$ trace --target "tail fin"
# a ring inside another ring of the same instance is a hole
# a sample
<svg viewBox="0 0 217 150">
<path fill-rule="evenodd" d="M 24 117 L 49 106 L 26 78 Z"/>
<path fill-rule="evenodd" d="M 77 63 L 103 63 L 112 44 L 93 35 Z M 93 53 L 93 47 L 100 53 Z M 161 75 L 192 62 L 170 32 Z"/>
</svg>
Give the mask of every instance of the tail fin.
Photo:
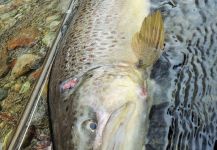
<svg viewBox="0 0 217 150">
<path fill-rule="evenodd" d="M 152 14 L 145 18 L 142 24 L 142 26 L 139 32 L 138 32 L 133 36 L 132 43 L 132 47 L 140 63 L 141 63 L 140 66 L 142 65 L 142 67 L 146 67 L 150 66 L 156 62 L 160 55 L 164 45 L 164 33 L 163 20 L 160 11 L 158 11 L 153 14 Z"/>
</svg>

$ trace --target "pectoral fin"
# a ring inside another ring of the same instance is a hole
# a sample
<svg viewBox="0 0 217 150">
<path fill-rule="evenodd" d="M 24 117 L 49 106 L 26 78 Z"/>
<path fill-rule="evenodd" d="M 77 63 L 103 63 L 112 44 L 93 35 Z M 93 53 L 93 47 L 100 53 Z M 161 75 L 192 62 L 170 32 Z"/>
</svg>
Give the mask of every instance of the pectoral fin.
<svg viewBox="0 0 217 150">
<path fill-rule="evenodd" d="M 147 67 L 153 65 L 160 56 L 162 50 L 164 46 L 164 31 L 163 20 L 160 11 L 158 11 L 154 13 L 145 18 L 142 24 L 142 26 L 139 32 L 135 33 L 135 34 L 132 39 L 132 47 L 134 52 L 137 57 L 139 62 L 140 62 L 140 66 L 145 67 Z"/>
</svg>

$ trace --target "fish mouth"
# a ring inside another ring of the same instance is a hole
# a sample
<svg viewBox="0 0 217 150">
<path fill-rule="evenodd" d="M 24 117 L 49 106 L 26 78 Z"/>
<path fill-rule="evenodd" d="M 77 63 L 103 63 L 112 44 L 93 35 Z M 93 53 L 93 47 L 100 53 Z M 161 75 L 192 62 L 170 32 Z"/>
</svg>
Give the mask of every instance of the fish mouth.
<svg viewBox="0 0 217 150">
<path fill-rule="evenodd" d="M 117 109 L 113 112 L 112 113 L 107 122 L 103 131 L 102 140 L 101 150 L 129 150 L 135 148 L 134 143 L 132 140 L 135 140 L 135 131 L 134 126 L 136 129 L 136 122 L 134 125 L 135 117 L 138 116 L 134 114 L 136 114 L 136 104 L 132 102 L 128 102 Z"/>
</svg>

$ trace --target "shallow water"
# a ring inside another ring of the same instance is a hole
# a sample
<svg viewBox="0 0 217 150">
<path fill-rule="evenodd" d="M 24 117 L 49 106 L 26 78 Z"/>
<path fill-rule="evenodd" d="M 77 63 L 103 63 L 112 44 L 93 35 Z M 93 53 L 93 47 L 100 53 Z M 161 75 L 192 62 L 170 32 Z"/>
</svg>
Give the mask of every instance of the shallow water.
<svg viewBox="0 0 217 150">
<path fill-rule="evenodd" d="M 12 138 L 20 121 L 21 116 L 26 108 L 35 85 L 42 71 L 42 66 L 45 59 L 58 30 L 61 24 L 63 14 L 66 9 L 65 5 L 57 0 L 0 0 L 0 150 L 8 149 L 7 147 Z M 45 137 L 44 134 L 49 136 L 48 123 L 48 117 L 43 114 L 45 113 L 44 107 L 40 107 L 38 114 L 44 115 L 45 116 L 38 117 L 36 113 L 37 121 L 33 122 L 33 124 L 36 129 L 40 128 L 42 131 L 36 135 L 39 137 Z M 45 106 L 46 101 L 40 102 Z M 29 141 L 34 140 L 36 136 L 34 136 L 33 140 L 30 137 Z M 34 141 L 37 144 L 39 140 Z"/>
<path fill-rule="evenodd" d="M 173 0 L 172 2 L 151 0 L 152 6 L 152 11 L 156 9 L 160 9 L 164 15 L 166 35 L 166 40 L 165 51 L 160 59 L 155 65 L 151 75 L 152 80 L 156 81 L 156 85 L 153 93 L 154 104 L 151 110 L 150 117 L 150 123 L 148 136 L 148 140 L 146 143 L 147 150 L 154 149 L 160 150 L 165 149 L 179 149 L 183 150 L 187 149 L 196 150 L 205 150 L 214 149 L 215 142 L 217 139 L 217 119 L 216 115 L 217 99 L 217 36 L 217 18 L 216 14 L 217 2 L 216 0 L 181 0 L 183 1 Z"/>
</svg>

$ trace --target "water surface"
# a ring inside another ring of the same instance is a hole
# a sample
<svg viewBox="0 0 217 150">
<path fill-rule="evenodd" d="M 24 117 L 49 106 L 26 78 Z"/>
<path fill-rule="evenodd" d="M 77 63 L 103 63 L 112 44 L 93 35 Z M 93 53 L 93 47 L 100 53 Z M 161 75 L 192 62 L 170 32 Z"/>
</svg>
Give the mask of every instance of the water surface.
<svg viewBox="0 0 217 150">
<path fill-rule="evenodd" d="M 155 65 L 151 75 L 152 80 L 154 80 L 156 84 L 153 94 L 154 104 L 151 110 L 150 117 L 150 124 L 148 136 L 148 140 L 145 147 L 149 150 L 153 149 L 158 150 L 166 149 L 171 150 L 176 149 L 185 150 L 206 150 L 213 149 L 216 141 L 217 134 L 216 130 L 217 126 L 216 108 L 217 108 L 217 27 L 217 18 L 216 14 L 217 2 L 216 0 L 181 0 L 183 1 L 174 0 L 169 2 L 164 0 L 151 0 L 152 11 L 159 8 L 163 14 L 165 22 L 166 38 L 165 51 L 159 60 Z"/>
</svg>

